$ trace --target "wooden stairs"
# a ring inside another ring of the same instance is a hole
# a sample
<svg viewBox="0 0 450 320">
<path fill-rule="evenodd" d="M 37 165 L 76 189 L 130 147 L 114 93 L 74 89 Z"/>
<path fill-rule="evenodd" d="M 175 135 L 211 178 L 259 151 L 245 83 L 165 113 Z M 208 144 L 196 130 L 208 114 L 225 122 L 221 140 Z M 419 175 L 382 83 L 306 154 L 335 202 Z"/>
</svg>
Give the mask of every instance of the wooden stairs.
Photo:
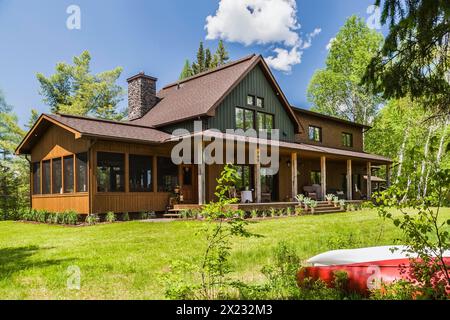
<svg viewBox="0 0 450 320">
<path fill-rule="evenodd" d="M 317 207 L 315 208 L 314 209 L 314 214 L 323 214 L 332 213 L 345 212 L 345 210 L 341 210 L 341 208 L 339 207 L 335 207 L 333 203 L 329 205 L 327 201 L 318 201 Z M 307 213 L 311 214 L 311 209 L 312 208 L 308 207 L 308 210 L 304 212 Z"/>
</svg>

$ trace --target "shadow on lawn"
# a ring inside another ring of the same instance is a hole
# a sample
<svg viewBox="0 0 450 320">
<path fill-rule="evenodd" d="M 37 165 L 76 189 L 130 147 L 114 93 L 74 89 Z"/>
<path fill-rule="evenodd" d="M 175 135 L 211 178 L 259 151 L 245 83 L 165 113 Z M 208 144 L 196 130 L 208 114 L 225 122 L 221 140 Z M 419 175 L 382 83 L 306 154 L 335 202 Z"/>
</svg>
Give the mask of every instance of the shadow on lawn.
<svg viewBox="0 0 450 320">
<path fill-rule="evenodd" d="M 39 260 L 35 260 L 29 259 L 39 251 L 44 250 L 51 249 L 49 248 L 41 248 L 37 246 L 28 246 L 26 247 L 22 247 L 4 248 L 0 249 L 0 281 L 10 277 L 15 273 L 19 272 L 26 269 L 33 268 L 33 269 L 46 267 L 48 266 L 61 264 L 62 262 L 66 262 L 72 259 L 59 259 Z"/>
</svg>

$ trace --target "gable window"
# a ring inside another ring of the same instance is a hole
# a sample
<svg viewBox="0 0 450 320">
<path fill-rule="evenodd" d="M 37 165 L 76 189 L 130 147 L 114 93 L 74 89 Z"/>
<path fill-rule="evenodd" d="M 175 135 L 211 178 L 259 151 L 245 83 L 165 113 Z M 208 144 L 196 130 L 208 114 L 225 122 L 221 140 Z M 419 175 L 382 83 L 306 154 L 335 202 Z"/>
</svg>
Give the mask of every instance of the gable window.
<svg viewBox="0 0 450 320">
<path fill-rule="evenodd" d="M 251 95 L 248 95 L 247 98 L 247 105 L 254 106 L 255 106 L 255 96 Z"/>
<path fill-rule="evenodd" d="M 353 147 L 353 136 L 352 134 L 343 132 L 342 135 L 342 145 L 346 147 Z"/>
<path fill-rule="evenodd" d="M 260 97 L 257 97 L 256 100 L 256 106 L 262 108 L 264 107 L 264 99 Z"/>
<path fill-rule="evenodd" d="M 152 168 L 153 158 L 149 156 L 133 155 L 129 155 L 129 168 L 130 190 L 132 192 L 149 192 L 153 191 L 152 184 Z"/>
<path fill-rule="evenodd" d="M 67 156 L 63 158 L 63 165 L 64 189 L 64 193 L 72 193 L 74 190 L 74 158 L 71 154 L 71 156 Z"/>
<path fill-rule="evenodd" d="M 245 131 L 249 129 L 253 129 L 254 127 L 254 111 L 237 107 L 235 109 L 235 128 L 237 129 L 241 129 Z"/>
<path fill-rule="evenodd" d="M 321 172 L 319 171 L 311 171 L 311 177 L 310 175 L 311 183 L 312 184 L 321 184 Z"/>
<path fill-rule="evenodd" d="M 62 171 L 61 158 L 57 158 L 52 160 L 52 193 L 55 194 L 62 193 Z"/>
<path fill-rule="evenodd" d="M 50 171 L 51 167 L 50 160 L 48 160 L 42 162 L 42 194 L 50 194 L 51 192 L 51 173 Z"/>
<path fill-rule="evenodd" d="M 124 184 L 124 171 L 125 155 L 123 154 L 117 153 L 97 152 L 97 188 L 98 192 L 121 192 L 125 191 Z"/>
<path fill-rule="evenodd" d="M 318 142 L 322 142 L 322 129 L 319 127 L 313 126 L 309 126 L 309 140 Z"/>
<path fill-rule="evenodd" d="M 173 163 L 170 158 L 164 157 L 157 157 L 157 172 L 158 188 L 158 192 L 173 192 L 175 188 L 178 184 L 178 166 Z"/>
<path fill-rule="evenodd" d="M 34 162 L 33 165 L 32 169 L 33 171 L 33 194 L 40 194 L 41 192 L 41 171 L 40 162 Z"/>
<path fill-rule="evenodd" d="M 259 112 L 257 114 L 257 120 L 258 130 L 267 130 L 268 133 L 270 133 L 274 127 L 274 120 L 273 122 L 274 115 L 265 113 Z"/>
<path fill-rule="evenodd" d="M 87 192 L 87 153 L 80 153 L 76 155 L 76 172 L 76 191 L 79 192 Z"/>
</svg>

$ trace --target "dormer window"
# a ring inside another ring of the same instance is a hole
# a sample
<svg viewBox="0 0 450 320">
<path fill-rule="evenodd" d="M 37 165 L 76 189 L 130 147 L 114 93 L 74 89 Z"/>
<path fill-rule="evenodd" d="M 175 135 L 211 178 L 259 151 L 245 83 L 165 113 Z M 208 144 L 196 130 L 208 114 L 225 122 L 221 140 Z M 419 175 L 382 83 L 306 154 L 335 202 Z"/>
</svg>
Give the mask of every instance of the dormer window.
<svg viewBox="0 0 450 320">
<path fill-rule="evenodd" d="M 309 126 L 309 140 L 317 142 L 322 142 L 322 129 L 319 127 L 313 126 Z"/>
</svg>

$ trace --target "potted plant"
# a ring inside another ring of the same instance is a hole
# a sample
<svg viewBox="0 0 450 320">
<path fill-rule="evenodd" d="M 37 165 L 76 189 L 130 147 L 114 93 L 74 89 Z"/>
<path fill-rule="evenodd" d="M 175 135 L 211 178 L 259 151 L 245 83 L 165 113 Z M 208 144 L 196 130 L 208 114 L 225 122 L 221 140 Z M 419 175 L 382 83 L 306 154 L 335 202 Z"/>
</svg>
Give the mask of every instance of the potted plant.
<svg viewBox="0 0 450 320">
<path fill-rule="evenodd" d="M 325 197 L 325 198 L 328 203 L 328 205 L 331 205 L 333 200 L 335 196 L 332 194 L 327 194 Z"/>
<path fill-rule="evenodd" d="M 315 212 L 315 208 L 316 208 L 318 203 L 317 202 L 316 200 L 310 200 L 309 206 L 311 207 L 311 213 L 314 214 Z"/>
<path fill-rule="evenodd" d="M 337 208 L 339 204 L 339 198 L 336 196 L 333 197 L 333 201 L 334 207 L 336 207 Z"/>
<path fill-rule="evenodd" d="M 339 199 L 340 210 L 343 211 L 345 210 L 345 200 L 341 199 L 340 201 Z"/>
</svg>

